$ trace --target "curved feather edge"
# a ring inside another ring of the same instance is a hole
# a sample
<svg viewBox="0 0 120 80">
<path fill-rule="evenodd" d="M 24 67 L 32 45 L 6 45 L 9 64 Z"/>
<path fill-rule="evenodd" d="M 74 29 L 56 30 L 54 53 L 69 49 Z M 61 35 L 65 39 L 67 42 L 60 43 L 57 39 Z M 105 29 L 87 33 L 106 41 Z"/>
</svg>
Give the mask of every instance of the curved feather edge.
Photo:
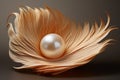
<svg viewBox="0 0 120 80">
<path fill-rule="evenodd" d="M 108 45 L 111 40 L 111 39 L 106 40 L 101 42 L 112 30 L 116 29 L 115 27 L 111 27 L 109 28 L 110 17 L 108 15 L 108 20 L 106 24 L 105 25 L 103 21 L 102 20 L 99 28 L 96 22 L 90 29 L 90 27 L 89 23 L 86 23 L 83 28 L 81 26 L 77 27 L 76 27 L 75 23 L 74 23 L 66 18 L 58 11 L 51 9 L 48 7 L 44 9 L 42 8 L 38 9 L 38 8 L 33 9 L 29 7 L 28 6 L 26 10 L 25 8 L 20 8 L 20 13 L 13 13 L 16 17 L 14 21 L 15 29 L 13 29 L 13 27 L 12 23 L 8 23 L 8 34 L 10 39 L 9 42 L 9 55 L 12 60 L 19 63 L 22 63 L 23 65 L 19 67 L 13 67 L 16 69 L 25 69 L 27 68 L 32 69 L 36 72 L 45 73 L 49 73 L 55 75 L 63 72 L 68 70 L 85 64 L 92 60 L 92 59 L 104 49 L 106 45 Z M 58 60 L 54 61 L 49 61 L 49 59 L 45 59 L 41 54 L 40 48 L 39 47 L 39 43 L 42 37 L 46 34 L 48 34 L 49 33 L 56 33 L 62 36 L 65 41 L 66 45 L 66 49 L 65 54 L 63 57 Z"/>
</svg>

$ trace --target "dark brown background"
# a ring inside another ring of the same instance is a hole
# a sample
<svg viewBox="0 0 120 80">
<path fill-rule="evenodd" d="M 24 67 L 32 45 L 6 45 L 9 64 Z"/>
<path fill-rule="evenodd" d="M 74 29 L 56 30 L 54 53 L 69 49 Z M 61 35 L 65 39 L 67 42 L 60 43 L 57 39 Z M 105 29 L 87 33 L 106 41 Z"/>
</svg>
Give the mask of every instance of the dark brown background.
<svg viewBox="0 0 120 80">
<path fill-rule="evenodd" d="M 33 74 L 32 73 L 18 72 L 13 69 L 12 68 L 13 63 L 10 59 L 8 55 L 8 49 L 9 51 L 8 45 L 8 41 L 9 41 L 7 33 L 6 22 L 6 20 L 8 16 L 10 13 L 18 11 L 18 8 L 21 6 L 29 6 L 34 8 L 35 7 L 44 7 L 44 5 L 47 5 L 53 8 L 57 9 L 63 13 L 64 15 L 77 22 L 77 23 L 81 22 L 83 24 L 84 21 L 89 21 L 87 22 L 93 23 L 96 19 L 98 23 L 100 21 L 99 18 L 99 17 L 103 17 L 103 18 L 106 22 L 106 12 L 108 12 L 109 13 L 111 17 L 111 21 L 110 25 L 116 26 L 120 28 L 120 1 L 118 0 L 0 0 L 0 80 L 120 80 L 120 29 L 111 32 L 107 38 L 114 38 L 116 41 L 111 45 L 107 47 L 105 51 L 101 54 L 97 55 L 96 58 L 89 63 L 85 65 L 69 71 L 59 75 L 52 77 L 54 76 L 45 76 Z"/>
</svg>

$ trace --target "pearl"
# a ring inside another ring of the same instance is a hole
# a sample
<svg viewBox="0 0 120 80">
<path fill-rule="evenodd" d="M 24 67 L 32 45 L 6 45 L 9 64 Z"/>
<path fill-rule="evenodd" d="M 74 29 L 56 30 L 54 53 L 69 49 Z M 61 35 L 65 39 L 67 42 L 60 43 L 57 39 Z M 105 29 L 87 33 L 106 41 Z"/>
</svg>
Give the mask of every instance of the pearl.
<svg viewBox="0 0 120 80">
<path fill-rule="evenodd" d="M 65 48 L 65 43 L 63 39 L 60 35 L 56 34 L 49 34 L 45 35 L 42 39 L 40 43 L 40 47 L 42 54 L 43 55 L 48 58 L 55 58 L 53 59 L 58 58 L 63 55 Z"/>
</svg>

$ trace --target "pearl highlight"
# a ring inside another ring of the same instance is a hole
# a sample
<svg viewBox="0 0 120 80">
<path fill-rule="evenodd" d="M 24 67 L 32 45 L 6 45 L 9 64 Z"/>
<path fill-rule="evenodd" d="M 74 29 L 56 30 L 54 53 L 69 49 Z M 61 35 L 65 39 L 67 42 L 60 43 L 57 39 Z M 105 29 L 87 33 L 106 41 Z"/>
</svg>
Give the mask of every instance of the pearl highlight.
<svg viewBox="0 0 120 80">
<path fill-rule="evenodd" d="M 49 34 L 45 35 L 42 39 L 40 43 L 40 48 L 43 56 L 45 56 L 47 58 L 52 58 L 56 59 L 63 55 L 65 50 L 65 43 L 63 39 L 60 35 L 56 34 Z"/>
</svg>

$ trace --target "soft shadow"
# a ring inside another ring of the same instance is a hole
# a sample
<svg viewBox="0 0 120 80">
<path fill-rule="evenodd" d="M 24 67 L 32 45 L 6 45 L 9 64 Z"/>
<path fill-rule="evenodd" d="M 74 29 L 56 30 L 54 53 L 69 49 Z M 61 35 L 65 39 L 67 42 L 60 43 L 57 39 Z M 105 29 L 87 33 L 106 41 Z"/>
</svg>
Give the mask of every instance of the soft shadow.
<svg viewBox="0 0 120 80">
<path fill-rule="evenodd" d="M 114 63 L 96 63 L 98 64 L 94 63 L 89 63 L 83 66 L 77 67 L 79 68 L 72 69 L 66 72 L 53 76 L 49 75 L 50 74 L 43 75 L 45 74 L 38 74 L 40 76 L 54 77 L 58 78 L 73 77 L 91 77 L 100 76 L 104 76 L 111 75 L 120 74 L 120 64 Z M 31 70 L 27 69 L 28 70 L 24 69 L 26 70 L 16 70 L 21 73 L 28 74 L 36 75 L 37 73 L 36 73 Z"/>
<path fill-rule="evenodd" d="M 100 76 L 104 76 L 111 75 L 120 74 L 120 64 L 114 63 L 98 63 L 96 64 L 91 63 L 87 64 L 83 66 L 73 69 L 70 70 L 61 74 L 54 76 L 55 77 L 61 77 L 59 78 L 66 77 L 91 77 Z"/>
</svg>

